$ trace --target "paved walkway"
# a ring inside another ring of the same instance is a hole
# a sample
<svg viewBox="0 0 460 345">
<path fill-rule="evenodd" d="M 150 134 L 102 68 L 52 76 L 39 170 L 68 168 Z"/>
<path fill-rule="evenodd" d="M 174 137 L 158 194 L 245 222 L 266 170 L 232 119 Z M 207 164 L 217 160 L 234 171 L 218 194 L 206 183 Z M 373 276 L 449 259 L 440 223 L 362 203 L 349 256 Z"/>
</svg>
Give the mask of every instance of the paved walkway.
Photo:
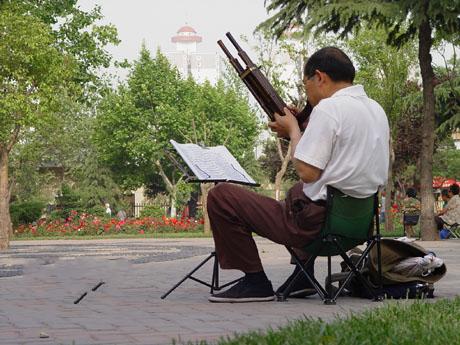
<svg viewBox="0 0 460 345">
<path fill-rule="evenodd" d="M 171 344 L 173 338 L 181 342 L 205 339 L 212 341 L 228 335 L 283 325 L 289 321 L 307 316 L 329 320 L 337 316 L 378 306 L 383 304 L 355 298 L 341 298 L 336 306 L 324 306 L 318 297 L 300 300 L 245 304 L 213 304 L 208 302 L 209 289 L 195 282 L 188 280 L 163 301 L 159 297 L 202 260 L 212 249 L 212 239 L 191 239 L 169 240 L 140 239 L 136 240 L 71 241 L 15 241 L 8 252 L 0 252 L 0 341 L 1 345 L 20 344 Z M 452 297 L 460 294 L 460 241 L 451 240 L 436 242 L 422 242 L 424 247 L 434 251 L 447 263 L 448 273 L 436 286 L 435 294 L 439 297 Z M 284 248 L 263 239 L 257 239 L 266 271 L 276 288 L 290 273 L 292 268 L 288 265 L 289 257 Z M 197 276 L 205 280 L 210 277 L 212 265 L 208 264 L 198 271 Z M 317 277 L 323 282 L 325 262 L 321 258 L 316 265 Z M 238 277 L 237 271 L 221 273 L 221 281 Z M 73 303 L 86 292 L 78 304 Z"/>
</svg>

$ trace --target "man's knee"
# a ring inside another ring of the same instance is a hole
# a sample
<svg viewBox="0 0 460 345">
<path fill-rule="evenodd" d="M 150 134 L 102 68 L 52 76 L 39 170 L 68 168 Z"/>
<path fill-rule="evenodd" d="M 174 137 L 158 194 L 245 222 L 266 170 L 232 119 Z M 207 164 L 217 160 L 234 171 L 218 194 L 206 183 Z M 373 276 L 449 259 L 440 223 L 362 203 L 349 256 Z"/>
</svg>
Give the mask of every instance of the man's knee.
<svg viewBox="0 0 460 345">
<path fill-rule="evenodd" d="M 234 189 L 239 188 L 229 183 L 219 183 L 208 192 L 207 202 L 208 212 L 220 207 L 233 195 Z"/>
</svg>

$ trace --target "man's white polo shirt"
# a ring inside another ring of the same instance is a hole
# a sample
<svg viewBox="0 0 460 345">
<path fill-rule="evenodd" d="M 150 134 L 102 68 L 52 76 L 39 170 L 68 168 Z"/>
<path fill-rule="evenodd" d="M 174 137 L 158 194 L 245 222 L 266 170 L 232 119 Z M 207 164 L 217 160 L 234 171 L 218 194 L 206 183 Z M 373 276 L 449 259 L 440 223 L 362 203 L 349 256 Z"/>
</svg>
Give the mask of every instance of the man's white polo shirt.
<svg viewBox="0 0 460 345">
<path fill-rule="evenodd" d="M 303 192 L 312 200 L 326 200 L 326 186 L 330 185 L 353 197 L 362 198 L 370 196 L 386 183 L 389 163 L 389 126 L 385 112 L 379 104 L 368 97 L 361 85 L 355 85 L 339 90 L 330 97 L 322 100 L 315 106 L 311 114 L 309 123 L 297 146 L 294 156 L 297 159 L 323 170 L 319 180 L 312 183 L 304 183 Z"/>
</svg>

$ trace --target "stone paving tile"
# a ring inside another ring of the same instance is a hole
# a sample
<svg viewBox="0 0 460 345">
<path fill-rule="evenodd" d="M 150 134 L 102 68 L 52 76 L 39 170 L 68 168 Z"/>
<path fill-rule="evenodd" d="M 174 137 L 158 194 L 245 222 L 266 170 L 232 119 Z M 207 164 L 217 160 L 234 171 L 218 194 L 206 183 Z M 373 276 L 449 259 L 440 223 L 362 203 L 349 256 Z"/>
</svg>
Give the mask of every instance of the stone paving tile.
<svg viewBox="0 0 460 345">
<path fill-rule="evenodd" d="M 126 334 L 124 330 L 121 330 L 117 331 L 108 331 L 90 332 L 91 336 L 96 342 L 101 343 L 107 342 L 108 343 L 122 343 L 127 344 L 132 343 L 136 340 L 134 338 L 127 334 Z"/>
<path fill-rule="evenodd" d="M 68 329 L 66 330 L 52 330 L 46 331 L 52 341 L 56 344 L 67 344 L 72 345 L 89 344 L 95 344 L 97 343 L 90 333 L 84 330 L 80 329 Z"/>
<path fill-rule="evenodd" d="M 189 279 L 163 301 L 159 297 L 206 257 L 207 250 L 212 248 L 212 239 L 195 239 L 161 240 L 144 239 L 137 240 L 14 242 L 15 254 L 0 253 L 0 265 L 22 265 L 22 276 L 0 277 L 0 344 L 72 344 L 76 345 L 95 344 L 170 344 L 173 337 L 185 343 L 189 340 L 215 340 L 238 333 L 284 325 L 291 320 L 307 317 L 321 318 L 327 320 L 395 302 L 374 303 L 367 300 L 348 298 L 340 299 L 336 306 L 324 306 L 318 297 L 300 300 L 291 299 L 283 303 L 276 302 L 245 304 L 215 304 L 207 302 L 210 289 Z M 436 286 L 436 295 L 443 297 L 452 297 L 459 294 L 460 274 L 460 241 L 421 243 L 427 248 L 433 250 L 447 262 L 448 273 Z M 292 266 L 288 265 L 289 258 L 287 250 L 257 237 L 264 266 L 275 288 L 291 273 Z M 208 281 L 213 270 L 210 262 L 195 274 L 199 278 Z M 316 275 L 321 282 L 325 275 L 325 259 L 319 259 L 316 266 Z M 234 271 L 228 271 L 220 275 L 221 283 L 238 278 L 240 274 Z M 86 291 L 87 295 L 78 305 L 74 304 L 75 299 Z M 40 331 L 46 332 L 51 337 L 47 339 L 38 338 Z M 107 282 L 96 291 L 90 289 L 101 281 Z M 333 265 L 337 270 L 340 260 L 334 258 Z M 66 245 L 71 249 L 66 254 Z M 163 251 L 165 261 L 161 261 Z M 171 261 L 172 254 L 177 258 Z M 41 249 L 46 249 L 41 256 Z"/>
<path fill-rule="evenodd" d="M 20 336 L 20 330 L 16 328 L 1 329 L 0 327 L 0 339 L 6 339 L 13 338 L 13 339 Z"/>
<path fill-rule="evenodd" d="M 163 334 L 158 332 L 149 332 L 145 333 L 139 332 L 140 333 L 129 334 L 134 340 L 135 338 L 135 344 L 140 345 L 149 345 L 153 344 L 160 345 L 168 345 L 172 344 L 173 340 L 178 338 L 177 336 L 170 333 Z"/>
<path fill-rule="evenodd" d="M 9 341 L 1 342 L 2 345 L 57 345 L 61 344 L 54 339 L 48 338 L 41 338 L 40 339 L 38 335 L 37 336 L 31 337 L 20 337 L 13 341 Z"/>
<path fill-rule="evenodd" d="M 196 341 L 197 342 L 199 343 L 203 338 L 204 337 L 208 340 L 206 341 L 212 342 L 212 341 L 216 342 L 222 338 L 222 335 L 218 333 L 208 332 L 210 333 L 196 333 L 184 334 L 179 337 L 175 338 L 176 343 L 179 344 L 187 344 L 191 341 L 194 345 Z"/>
</svg>

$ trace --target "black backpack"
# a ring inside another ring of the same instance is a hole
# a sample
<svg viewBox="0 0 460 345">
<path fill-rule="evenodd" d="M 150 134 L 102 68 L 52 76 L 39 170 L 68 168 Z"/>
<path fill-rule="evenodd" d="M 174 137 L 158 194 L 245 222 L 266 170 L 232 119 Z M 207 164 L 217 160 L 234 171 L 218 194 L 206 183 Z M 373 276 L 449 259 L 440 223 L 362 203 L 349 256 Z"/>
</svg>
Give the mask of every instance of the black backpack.
<svg viewBox="0 0 460 345">
<path fill-rule="evenodd" d="M 375 246 L 371 251 L 370 257 L 363 261 L 361 267 L 357 267 L 362 273 L 364 277 L 375 290 L 378 294 L 388 298 L 398 299 L 403 298 L 434 298 L 434 283 L 443 277 L 446 272 L 446 268 L 445 264 L 435 269 L 430 275 L 413 277 L 407 276 L 392 272 L 392 268 L 402 260 L 411 257 L 422 257 L 430 253 L 422 247 L 413 243 L 404 242 L 391 239 L 381 239 L 382 261 L 382 287 L 378 288 L 378 276 L 376 260 L 377 251 Z M 348 284 L 344 287 L 343 294 L 350 296 L 366 298 L 372 298 L 368 291 L 357 277 L 353 277 Z M 349 269 L 345 262 L 341 262 L 341 269 L 342 273 L 332 274 L 332 283 L 337 282 L 340 287 L 343 284 Z M 362 252 L 359 248 L 355 248 L 350 251 L 350 258 L 355 265 L 361 257 Z"/>
</svg>

